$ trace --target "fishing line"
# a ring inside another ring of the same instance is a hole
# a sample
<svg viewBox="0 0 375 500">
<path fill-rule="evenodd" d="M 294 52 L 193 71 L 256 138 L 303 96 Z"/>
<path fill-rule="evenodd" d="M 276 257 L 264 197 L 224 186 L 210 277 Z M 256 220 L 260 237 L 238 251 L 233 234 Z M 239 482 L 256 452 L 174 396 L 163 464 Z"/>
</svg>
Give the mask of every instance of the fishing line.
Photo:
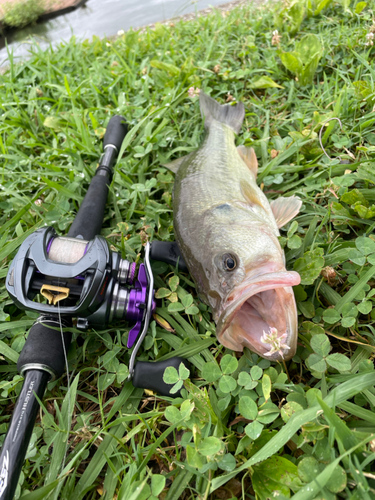
<svg viewBox="0 0 375 500">
<path fill-rule="evenodd" d="M 57 306 L 60 329 L 62 343 L 65 363 L 66 369 L 67 380 L 68 400 L 68 409 L 67 436 L 64 456 L 60 470 L 60 474 L 64 469 L 67 456 L 69 436 L 69 433 L 71 425 L 71 414 L 70 412 L 71 402 L 70 379 L 66 349 L 63 332 L 62 322 L 61 317 L 59 300 Z"/>
</svg>

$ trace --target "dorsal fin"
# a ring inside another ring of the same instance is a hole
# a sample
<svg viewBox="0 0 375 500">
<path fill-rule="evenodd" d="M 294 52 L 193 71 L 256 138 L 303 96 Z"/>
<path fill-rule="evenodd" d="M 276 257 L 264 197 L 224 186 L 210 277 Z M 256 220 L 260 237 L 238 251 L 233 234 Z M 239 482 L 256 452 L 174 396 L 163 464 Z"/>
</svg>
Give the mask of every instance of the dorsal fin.
<svg viewBox="0 0 375 500">
<path fill-rule="evenodd" d="M 255 152 L 253 148 L 248 148 L 242 145 L 241 145 L 237 147 L 237 150 L 239 154 L 244 162 L 248 167 L 253 174 L 255 178 L 257 177 L 258 167 L 258 163 L 257 158 Z"/>
<path fill-rule="evenodd" d="M 302 202 L 300 198 L 296 196 L 289 197 L 280 197 L 270 203 L 271 208 L 277 224 L 280 229 L 283 226 L 297 215 L 300 209 Z"/>
<path fill-rule="evenodd" d="M 205 120 L 205 128 L 209 128 L 213 120 L 215 120 L 224 124 L 231 128 L 237 135 L 242 127 L 242 125 L 245 115 L 244 103 L 238 103 L 235 105 L 221 105 L 215 100 L 201 91 L 200 94 L 200 107 L 202 116 Z"/>
<path fill-rule="evenodd" d="M 169 163 L 161 165 L 167 168 L 172 171 L 172 172 L 177 173 L 178 169 L 183 162 L 189 157 L 190 157 L 192 153 L 190 153 L 180 158 L 174 160 Z"/>
</svg>

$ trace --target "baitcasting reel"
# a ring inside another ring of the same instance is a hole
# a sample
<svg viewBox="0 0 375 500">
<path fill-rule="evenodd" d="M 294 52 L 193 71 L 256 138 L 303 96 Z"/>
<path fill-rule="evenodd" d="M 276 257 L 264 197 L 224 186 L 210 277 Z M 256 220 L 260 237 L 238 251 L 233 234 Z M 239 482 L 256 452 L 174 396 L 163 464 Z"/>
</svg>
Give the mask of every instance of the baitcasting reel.
<svg viewBox="0 0 375 500">
<path fill-rule="evenodd" d="M 155 307 L 152 273 L 149 261 L 149 249 L 146 247 L 145 264 L 141 264 L 136 277 L 136 264 L 120 258 L 119 253 L 110 251 L 107 241 L 102 236 L 96 236 L 89 242 L 79 238 L 58 237 L 53 227 L 46 227 L 36 231 L 23 242 L 9 269 L 6 282 L 8 292 L 15 304 L 21 309 L 33 310 L 50 317 L 58 312 L 62 318 L 77 318 L 77 328 L 83 330 L 92 326 L 101 329 L 106 328 L 113 320 L 122 319 L 134 324 L 129 333 L 127 347 L 131 349 L 142 329 L 142 324 L 150 316 Z"/>
<path fill-rule="evenodd" d="M 177 357 L 159 362 L 136 362 L 137 353 L 146 335 L 152 314 L 156 307 L 154 296 L 154 281 L 149 257 L 175 265 L 184 270 L 186 266 L 175 243 L 153 242 L 152 247 L 148 242 L 145 249 L 144 263 L 140 264 L 138 274 L 136 276 L 136 264 L 122 259 L 118 253 L 110 251 L 107 241 L 102 237 L 97 235 L 90 242 L 79 237 L 58 237 L 53 227 L 46 227 L 38 230 L 25 239 L 11 264 L 7 275 L 6 284 L 7 291 L 14 302 L 20 309 L 31 310 L 41 313 L 38 323 L 45 324 L 53 324 L 52 318 L 58 314 L 64 327 L 68 327 L 73 318 L 77 318 L 76 328 L 83 330 L 93 327 L 103 330 L 115 320 L 125 320 L 133 324 L 128 336 L 127 347 L 133 348 L 129 362 L 129 378 L 135 387 L 148 388 L 168 396 L 170 387 L 163 380 L 163 374 L 166 367 L 171 366 L 178 368 L 181 362 L 188 366 L 187 360 Z M 24 363 L 22 354 L 19 361 L 21 375 L 31 367 L 35 368 L 36 364 L 28 362 Z"/>
</svg>

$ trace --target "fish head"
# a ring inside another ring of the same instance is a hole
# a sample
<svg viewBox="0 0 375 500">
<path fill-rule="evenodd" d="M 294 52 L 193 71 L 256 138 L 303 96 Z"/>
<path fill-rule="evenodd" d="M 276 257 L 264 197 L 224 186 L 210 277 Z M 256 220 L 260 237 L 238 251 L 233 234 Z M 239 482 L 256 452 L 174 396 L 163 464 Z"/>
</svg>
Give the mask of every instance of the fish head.
<svg viewBox="0 0 375 500">
<path fill-rule="evenodd" d="M 232 350 L 241 351 L 246 347 L 262 356 L 274 361 L 291 358 L 295 354 L 298 332 L 296 305 L 292 287 L 300 283 L 299 273 L 292 271 L 286 271 L 284 253 L 278 241 L 278 230 L 266 221 L 254 220 L 249 223 L 247 219 L 241 220 L 241 213 L 231 206 L 231 216 L 229 221 L 221 212 L 220 216 L 211 214 L 211 224 L 207 226 L 204 265 L 204 270 L 207 278 L 204 284 L 205 295 L 213 310 L 216 323 L 218 340 L 224 345 Z"/>
</svg>

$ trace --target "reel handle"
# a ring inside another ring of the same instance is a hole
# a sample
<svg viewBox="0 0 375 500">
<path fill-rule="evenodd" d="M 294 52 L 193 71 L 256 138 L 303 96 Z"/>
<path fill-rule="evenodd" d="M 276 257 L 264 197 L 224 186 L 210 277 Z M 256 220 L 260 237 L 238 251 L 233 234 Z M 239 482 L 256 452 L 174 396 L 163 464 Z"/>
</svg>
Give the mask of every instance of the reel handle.
<svg viewBox="0 0 375 500">
<path fill-rule="evenodd" d="M 166 368 L 172 366 L 178 371 L 180 364 L 183 363 L 188 370 L 190 366 L 186 359 L 179 357 L 174 357 L 166 360 L 154 362 L 148 362 L 138 361 L 135 365 L 132 380 L 133 386 L 138 388 L 149 389 L 158 393 L 161 395 L 169 397 L 181 397 L 180 391 L 173 394 L 170 391 L 174 384 L 166 384 L 163 379 L 163 375 Z"/>
<path fill-rule="evenodd" d="M 170 242 L 160 241 L 154 240 L 151 244 L 150 257 L 151 259 L 164 262 L 173 266 L 178 266 L 179 271 L 187 272 L 188 270 L 187 266 L 185 262 L 178 246 L 177 242 Z"/>
</svg>

